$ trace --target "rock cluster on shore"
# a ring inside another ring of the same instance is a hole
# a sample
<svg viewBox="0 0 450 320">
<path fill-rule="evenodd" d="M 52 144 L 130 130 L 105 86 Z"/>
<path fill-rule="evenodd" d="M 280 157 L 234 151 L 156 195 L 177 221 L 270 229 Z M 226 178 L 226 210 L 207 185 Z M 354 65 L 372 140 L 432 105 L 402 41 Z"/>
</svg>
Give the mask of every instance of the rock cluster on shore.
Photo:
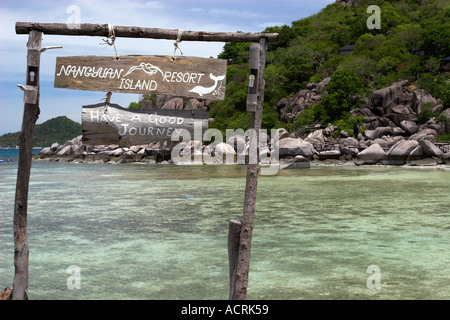
<svg viewBox="0 0 450 320">
<path fill-rule="evenodd" d="M 278 129 L 279 138 L 278 147 L 281 168 L 307 168 L 312 164 L 357 165 L 368 164 L 434 166 L 450 162 L 450 145 L 435 145 L 437 135 L 449 133 L 448 123 L 438 123 L 434 117 L 422 125 L 418 121 L 418 116 L 425 107 L 435 114 L 450 119 L 450 109 L 444 109 L 441 103 L 423 90 L 411 90 L 407 85 L 407 81 L 401 81 L 393 84 L 389 87 L 374 91 L 367 107 L 352 110 L 352 116 L 363 116 L 364 127 L 359 128 L 357 139 L 342 131 L 336 136 L 337 127 L 332 125 L 322 129 L 320 126 L 306 136 L 300 137 L 290 134 L 284 129 Z M 57 161 L 69 161 L 111 163 L 169 163 L 176 159 L 171 159 L 172 149 L 177 145 L 177 162 L 184 157 L 187 162 L 196 164 L 207 163 L 245 164 L 249 145 L 248 138 L 240 136 L 231 137 L 225 142 L 218 144 L 215 148 L 211 148 L 200 141 L 182 142 L 161 141 L 150 144 L 123 148 L 116 145 L 94 146 L 82 144 L 81 136 L 60 145 L 55 144 L 42 150 L 36 158 Z M 307 88 L 300 91 L 289 99 L 283 98 L 274 107 L 279 112 L 281 121 L 293 121 L 298 114 L 318 101 L 323 93 L 323 89 L 329 81 L 328 78 L 319 83 L 308 84 Z M 178 107 L 176 98 L 162 101 L 160 97 L 157 103 L 160 107 L 180 109 L 183 102 Z M 262 158 L 267 162 L 270 150 L 260 150 Z M 276 147 L 269 136 L 264 136 L 270 148 Z M 206 108 L 205 102 L 198 102 L 203 104 L 196 108 Z"/>
</svg>

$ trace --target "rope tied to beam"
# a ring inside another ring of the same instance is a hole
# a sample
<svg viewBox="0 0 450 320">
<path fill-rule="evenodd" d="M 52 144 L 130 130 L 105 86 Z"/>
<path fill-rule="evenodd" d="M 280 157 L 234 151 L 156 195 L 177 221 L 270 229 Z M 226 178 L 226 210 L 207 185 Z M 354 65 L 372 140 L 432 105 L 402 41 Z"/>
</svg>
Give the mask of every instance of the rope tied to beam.
<svg viewBox="0 0 450 320">
<path fill-rule="evenodd" d="M 116 60 L 119 60 L 120 58 L 117 52 L 116 46 L 115 43 L 116 37 L 114 29 L 114 26 L 110 24 L 107 24 L 108 28 L 108 38 L 106 39 L 101 39 L 105 42 L 104 43 L 100 43 L 100 45 L 105 45 L 113 46 L 115 51 L 116 56 Z M 109 40 L 110 39 L 112 40 Z"/>
<path fill-rule="evenodd" d="M 175 56 L 177 49 L 180 51 L 181 55 L 183 55 L 183 53 L 181 49 L 179 48 L 179 44 L 181 41 L 182 35 L 184 31 L 185 30 L 179 29 L 178 30 L 177 40 L 174 43 L 174 52 L 172 58 L 172 60 L 175 60 Z"/>
</svg>

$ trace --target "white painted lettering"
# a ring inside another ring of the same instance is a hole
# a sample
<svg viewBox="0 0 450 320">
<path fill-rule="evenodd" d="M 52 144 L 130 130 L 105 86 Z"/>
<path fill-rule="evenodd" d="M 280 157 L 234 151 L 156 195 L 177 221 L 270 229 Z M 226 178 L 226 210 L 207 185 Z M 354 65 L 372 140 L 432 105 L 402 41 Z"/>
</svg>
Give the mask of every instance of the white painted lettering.
<svg viewBox="0 0 450 320">
<path fill-rule="evenodd" d="M 139 116 L 140 115 L 134 114 L 132 118 L 131 117 L 131 122 L 136 121 L 142 122 L 141 121 L 141 120 Z"/>
<path fill-rule="evenodd" d="M 191 83 L 195 83 L 196 77 L 197 79 L 197 74 L 195 73 L 191 73 L 190 80 Z"/>
<path fill-rule="evenodd" d="M 137 131 L 138 130 L 134 127 L 130 127 L 129 132 L 130 135 L 136 135 Z"/>
<path fill-rule="evenodd" d="M 93 78 L 103 78 L 116 79 L 120 79 L 122 73 L 123 73 L 124 69 L 120 69 L 108 68 L 103 69 L 103 67 L 97 68 L 90 66 L 75 66 L 69 65 L 66 67 L 65 65 L 61 65 L 59 72 L 55 75 L 59 77 L 63 74 L 66 76 L 74 78 L 80 77 Z"/>
<path fill-rule="evenodd" d="M 121 124 L 122 128 L 123 126 L 124 131 L 122 132 L 119 131 L 119 135 L 121 136 L 125 136 L 127 132 L 127 127 L 130 125 L 128 124 Z"/>
<path fill-rule="evenodd" d="M 94 114 L 92 110 L 91 111 L 91 121 L 94 122 L 94 121 L 99 122 L 99 111 L 97 110 L 95 110 L 96 115 L 94 117 Z"/>
</svg>

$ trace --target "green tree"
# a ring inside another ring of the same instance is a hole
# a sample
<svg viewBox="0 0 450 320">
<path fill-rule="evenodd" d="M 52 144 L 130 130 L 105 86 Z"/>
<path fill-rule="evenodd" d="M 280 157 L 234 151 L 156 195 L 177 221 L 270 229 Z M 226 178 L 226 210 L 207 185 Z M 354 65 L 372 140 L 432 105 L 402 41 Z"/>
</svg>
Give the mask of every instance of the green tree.
<svg viewBox="0 0 450 320">
<path fill-rule="evenodd" d="M 318 114 L 323 125 L 327 125 L 328 123 L 332 123 L 342 118 L 348 117 L 349 111 L 360 104 L 360 98 L 359 96 L 363 91 L 364 86 L 358 77 L 350 70 L 344 69 L 337 71 L 333 74 L 329 83 L 325 88 L 328 94 L 323 96 L 318 107 Z"/>
<path fill-rule="evenodd" d="M 224 46 L 223 50 L 218 56 L 219 59 L 227 59 L 229 64 L 237 64 L 244 63 L 248 62 L 249 56 L 249 43 L 242 43 L 239 42 L 235 43 L 226 43 Z"/>
</svg>

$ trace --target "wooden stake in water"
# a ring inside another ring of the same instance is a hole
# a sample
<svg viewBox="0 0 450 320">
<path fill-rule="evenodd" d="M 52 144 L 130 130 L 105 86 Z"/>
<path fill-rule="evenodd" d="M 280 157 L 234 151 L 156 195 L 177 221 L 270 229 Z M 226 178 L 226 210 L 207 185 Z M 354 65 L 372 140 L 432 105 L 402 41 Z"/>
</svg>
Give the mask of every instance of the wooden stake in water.
<svg viewBox="0 0 450 320">
<path fill-rule="evenodd" d="M 256 88 L 257 103 L 255 110 L 252 114 L 252 126 L 256 135 L 252 141 L 257 145 L 253 145 L 251 140 L 249 162 L 247 169 L 247 175 L 242 223 L 240 235 L 240 240 L 238 256 L 238 260 L 235 277 L 234 292 L 230 292 L 230 299 L 235 300 L 245 300 L 247 296 L 248 279 L 250 263 L 250 255 L 254 216 L 256 201 L 257 186 L 259 169 L 258 156 L 259 136 L 261 128 L 263 103 L 264 97 L 264 76 L 267 46 L 265 38 L 261 38 L 259 44 L 250 44 L 250 57 L 254 57 L 255 50 L 259 51 L 259 60 L 258 71 L 256 76 L 257 90 Z M 252 60 L 250 66 L 254 65 Z M 253 75 L 251 70 L 250 75 Z"/>
<path fill-rule="evenodd" d="M 14 213 L 14 256 L 15 274 L 13 282 L 12 300 L 24 300 L 28 298 L 27 294 L 28 286 L 28 264 L 29 250 L 27 236 L 27 219 L 28 195 L 33 149 L 33 140 L 35 125 L 40 113 L 39 104 L 39 74 L 42 34 L 40 31 L 31 30 L 29 34 L 27 64 L 26 86 L 22 86 L 24 89 L 24 109 L 22 126 L 19 138 L 19 154 Z"/>
</svg>

